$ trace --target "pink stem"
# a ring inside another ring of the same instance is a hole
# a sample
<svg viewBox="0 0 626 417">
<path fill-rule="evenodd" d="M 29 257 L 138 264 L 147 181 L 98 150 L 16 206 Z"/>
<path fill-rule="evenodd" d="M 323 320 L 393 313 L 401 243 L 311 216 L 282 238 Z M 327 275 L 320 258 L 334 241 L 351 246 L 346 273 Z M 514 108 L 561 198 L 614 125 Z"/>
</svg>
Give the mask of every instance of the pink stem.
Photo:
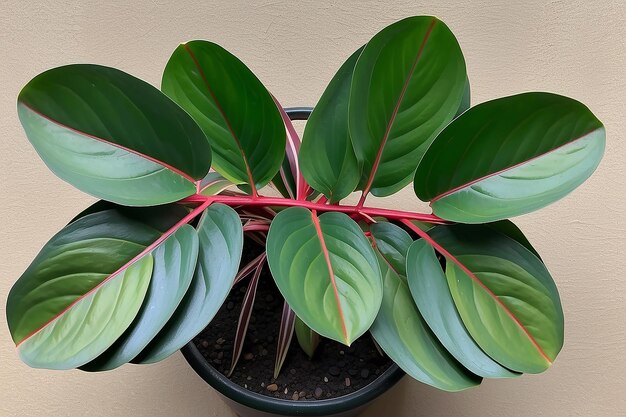
<svg viewBox="0 0 626 417">
<path fill-rule="evenodd" d="M 234 206 L 278 206 L 289 207 L 294 206 L 307 208 L 311 210 L 326 211 L 333 211 L 351 214 L 357 214 L 361 213 L 371 216 L 380 216 L 385 218 L 398 220 L 405 219 L 416 220 L 436 224 L 447 224 L 448 222 L 433 214 L 414 213 L 389 209 L 365 207 L 331 204 L 322 204 L 316 202 L 275 197 L 257 196 L 238 196 L 218 195 L 212 196 L 194 195 L 180 201 L 180 203 L 204 203 L 208 201 Z"/>
</svg>

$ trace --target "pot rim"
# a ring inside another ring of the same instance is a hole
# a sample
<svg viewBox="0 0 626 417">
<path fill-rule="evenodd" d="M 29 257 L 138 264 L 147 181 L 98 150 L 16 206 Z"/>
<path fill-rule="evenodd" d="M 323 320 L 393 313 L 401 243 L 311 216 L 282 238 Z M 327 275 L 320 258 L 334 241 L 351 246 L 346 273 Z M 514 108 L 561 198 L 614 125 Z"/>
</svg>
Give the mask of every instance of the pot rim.
<svg viewBox="0 0 626 417">
<path fill-rule="evenodd" d="M 248 390 L 233 382 L 211 365 L 207 361 L 191 340 L 181 350 L 187 362 L 202 379 L 224 396 L 238 403 L 263 412 L 290 415 L 315 416 L 341 413 L 364 405 L 378 397 L 397 383 L 406 374 L 393 361 L 391 366 L 370 383 L 364 387 L 352 393 L 330 399 L 297 401 L 270 397 Z"/>
</svg>

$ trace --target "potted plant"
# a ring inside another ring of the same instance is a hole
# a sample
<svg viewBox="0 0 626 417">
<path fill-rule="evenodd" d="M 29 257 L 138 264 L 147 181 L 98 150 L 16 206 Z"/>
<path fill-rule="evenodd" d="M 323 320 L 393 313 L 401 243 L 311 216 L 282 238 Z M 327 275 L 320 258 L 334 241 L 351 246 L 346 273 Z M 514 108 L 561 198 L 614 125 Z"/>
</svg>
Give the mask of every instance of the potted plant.
<svg viewBox="0 0 626 417">
<path fill-rule="evenodd" d="M 161 91 L 119 70 L 96 65 L 70 65 L 43 72 L 28 83 L 18 97 L 18 114 L 29 140 L 52 172 L 81 190 L 101 199 L 52 237 L 11 290 L 7 302 L 7 323 L 21 359 L 32 368 L 110 370 L 127 363 L 154 363 L 181 349 L 194 368 L 232 402 L 239 413 L 294 415 L 352 414 L 406 374 L 441 390 L 458 391 L 479 385 L 483 378 L 511 378 L 544 371 L 553 363 L 563 344 L 563 315 L 557 288 L 543 261 L 519 229 L 507 218 L 535 211 L 567 195 L 593 173 L 604 152 L 605 135 L 602 123 L 581 102 L 552 93 L 530 92 L 494 100 L 470 107 L 470 88 L 462 52 L 451 30 L 437 18 L 419 15 L 389 25 L 351 55 L 336 73 L 308 119 L 301 142 L 287 112 L 240 60 L 213 42 L 193 41 L 178 46 L 164 69 Z M 233 331 L 226 374 L 232 373 L 241 355 L 257 292 L 274 284 L 261 276 L 270 274 L 282 298 L 276 314 L 275 365 L 266 371 L 278 379 L 294 333 L 300 346 L 312 357 L 320 340 L 349 346 L 362 339 L 396 363 L 355 392 L 333 398 L 286 390 L 291 400 L 275 398 L 284 386 L 240 387 L 208 363 L 194 339 L 214 318 L 236 284 L 243 287 L 238 298 L 242 308 Z M 432 213 L 376 208 L 366 204 L 367 195 L 388 196 L 412 183 L 417 198 L 430 204 Z M 292 109 L 291 118 L 307 119 L 307 109 Z M 356 190 L 361 194 L 355 204 L 340 203 Z M 262 188 L 269 185 L 283 196 L 271 196 Z"/>
</svg>

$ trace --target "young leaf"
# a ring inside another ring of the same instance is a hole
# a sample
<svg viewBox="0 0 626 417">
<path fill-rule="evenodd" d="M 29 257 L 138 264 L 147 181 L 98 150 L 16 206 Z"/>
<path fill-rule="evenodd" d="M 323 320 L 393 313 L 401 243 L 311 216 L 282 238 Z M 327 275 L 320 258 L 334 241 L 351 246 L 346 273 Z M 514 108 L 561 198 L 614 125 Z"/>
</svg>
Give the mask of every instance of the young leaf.
<svg viewBox="0 0 626 417">
<path fill-rule="evenodd" d="M 503 367 L 482 351 L 467 331 L 458 313 L 446 281 L 446 277 L 432 248 L 425 240 L 421 239 L 412 244 L 408 252 L 407 261 L 408 284 L 413 298 L 422 316 L 445 348 L 462 364 L 472 372 L 479 376 L 491 378 L 508 378 L 521 375 Z"/>
<path fill-rule="evenodd" d="M 299 345 L 307 355 L 311 358 L 313 357 L 318 346 L 320 341 L 320 335 L 314 331 L 309 327 L 300 319 L 296 315 L 295 325 L 294 323 L 296 337 Z"/>
<path fill-rule="evenodd" d="M 480 225 L 439 226 L 421 236 L 446 258 L 446 279 L 458 312 L 467 330 L 482 350 L 503 366 L 516 372 L 537 373 L 542 372 L 552 364 L 563 344 L 563 314 L 557 289 L 549 273 L 542 262 L 520 243 L 488 227 Z"/>
<path fill-rule="evenodd" d="M 265 256 L 263 256 L 263 261 L 258 264 L 248 286 L 242 302 L 242 306 L 237 326 L 233 348 L 233 352 L 230 370 L 229 369 L 228 376 L 232 375 L 241 354 L 252 312 L 255 300 L 258 284 L 265 260 Z"/>
<path fill-rule="evenodd" d="M 119 339 L 101 355 L 80 368 L 87 371 L 101 371 L 114 369 L 132 360 L 147 346 L 169 320 L 187 291 L 193 275 L 198 255 L 198 237 L 194 228 L 189 225 L 184 225 L 168 238 L 152 252 L 154 263 L 151 281 L 146 295 L 140 310 L 131 325 Z"/>
<path fill-rule="evenodd" d="M 270 270 L 283 296 L 299 317 L 309 326 L 321 335 L 348 345 L 367 330 L 373 321 L 380 305 L 382 294 L 380 271 L 374 252 L 357 224 L 344 213 L 328 212 L 318 216 L 316 212 L 300 207 L 291 207 L 280 212 L 271 224 L 267 239 L 267 253 Z"/>
<path fill-rule="evenodd" d="M 274 373 L 273 376 L 275 380 L 278 377 L 290 346 L 294 331 L 294 327 L 296 316 L 295 314 L 286 301 L 285 300 L 283 307 L 281 318 L 275 363 Z"/>
<path fill-rule="evenodd" d="M 239 270 L 234 280 L 233 285 L 238 283 L 245 278 L 251 274 L 257 269 L 258 265 L 265 261 L 266 256 L 266 252 L 263 252 Z"/>
<path fill-rule="evenodd" d="M 164 233 L 145 223 L 124 216 L 121 211 L 110 209 L 86 215 L 70 223 L 48 242 L 26 271 L 14 285 L 7 300 L 7 320 L 10 331 L 23 360 L 30 366 L 57 369 L 68 369 L 83 365 L 103 353 L 129 326 L 141 307 L 153 270 L 152 252 L 156 247 L 188 222 L 198 212 L 193 212 L 182 218 L 174 217 L 170 219 L 170 228 Z"/>
<path fill-rule="evenodd" d="M 201 181 L 198 188 L 198 194 L 209 196 L 216 195 L 220 193 L 226 189 L 232 186 L 234 184 L 216 172 L 209 172 Z"/>
<path fill-rule="evenodd" d="M 370 330 L 375 340 L 390 358 L 412 377 L 422 382 L 446 391 L 459 391 L 479 384 L 481 379 L 467 370 L 452 357 L 440 343 L 430 330 L 412 300 L 405 274 L 406 255 L 412 240 L 408 234 L 399 227 L 389 223 L 372 224 L 372 234 L 383 278 L 383 301 L 379 312 Z M 390 246 L 388 242 L 394 242 L 394 247 Z M 402 265 L 401 269 L 396 269 L 397 265 Z"/>
<path fill-rule="evenodd" d="M 352 54 L 336 73 L 317 104 L 307 122 L 304 133 L 302 147 L 299 158 L 303 176 L 314 189 L 324 194 L 332 204 L 348 196 L 356 187 L 360 179 L 360 169 L 353 150 L 348 129 L 348 104 L 350 96 L 350 87 L 355 64 L 363 48 L 359 48 L 356 52 Z"/>
<path fill-rule="evenodd" d="M 297 121 L 296 115 L 292 111 L 293 117 L 284 109 L 277 99 L 273 97 L 275 103 L 279 111 L 285 127 L 287 136 L 285 153 L 285 157 L 282 163 L 279 174 L 291 198 L 296 198 L 300 200 L 304 200 L 308 193 L 310 188 L 303 176 L 299 165 L 298 156 L 300 152 L 301 141 L 292 122 L 292 117 Z"/>
<path fill-rule="evenodd" d="M 601 122 L 581 103 L 572 99 L 550 93 L 532 92 L 503 98 L 480 104 L 463 113 L 440 133 L 421 161 L 415 175 L 415 193 L 422 201 L 429 201 L 435 214 L 445 219 L 467 223 L 485 223 L 530 212 L 547 205 L 565 196 L 588 178 L 598 166 L 605 147 L 605 131 Z"/>
<path fill-rule="evenodd" d="M 419 16 L 404 19 L 385 28 L 370 40 L 359 57 L 354 70 L 349 107 L 349 130 L 357 160 L 362 166 L 362 176 L 359 187 L 366 196 L 369 191 L 378 197 L 392 194 L 411 182 L 418 163 L 435 136 L 458 113 L 466 86 L 466 74 L 464 58 L 455 37 L 445 24 L 434 17 Z"/>
<path fill-rule="evenodd" d="M 285 129 L 279 113 L 269 93 L 252 72 L 237 58 L 221 47 L 211 42 L 196 40 L 181 45 L 176 49 L 167 64 L 162 78 L 162 90 L 193 117 L 207 136 L 213 150 L 213 169 L 235 184 L 247 184 L 253 192 L 270 182 L 281 166 L 285 148 Z"/>
<path fill-rule="evenodd" d="M 233 209 L 222 204 L 212 204 L 203 214 L 197 226 L 199 241 L 199 254 L 195 272 L 188 290 L 180 304 L 165 326 L 142 352 L 131 361 L 135 363 L 153 363 L 164 359 L 177 351 L 204 329 L 213 318 L 226 298 L 232 286 L 240 261 L 243 245 L 243 233 L 241 223 L 237 214 Z"/>
<path fill-rule="evenodd" d="M 116 69 L 95 65 L 69 65 L 44 72 L 29 82 L 20 93 L 18 100 L 18 115 L 30 141 L 46 164 L 56 175 L 83 191 L 106 200 L 133 206 L 147 206 L 172 202 L 193 194 L 196 190 L 196 182 L 206 175 L 211 163 L 211 151 L 205 135 L 187 113 L 154 87 L 134 77 Z"/>
</svg>

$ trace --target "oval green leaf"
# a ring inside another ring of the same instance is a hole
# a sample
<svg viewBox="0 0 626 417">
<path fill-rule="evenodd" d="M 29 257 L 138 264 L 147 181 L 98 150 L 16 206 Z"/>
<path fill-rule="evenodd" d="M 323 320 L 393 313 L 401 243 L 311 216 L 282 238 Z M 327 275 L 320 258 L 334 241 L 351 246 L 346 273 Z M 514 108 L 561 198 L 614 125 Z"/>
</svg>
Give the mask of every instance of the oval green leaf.
<svg viewBox="0 0 626 417">
<path fill-rule="evenodd" d="M 165 326 L 146 348 L 131 362 L 136 363 L 153 363 L 166 358 L 181 348 L 205 328 L 220 308 L 231 288 L 239 266 L 243 247 L 243 232 L 241 222 L 236 212 L 230 207 L 220 204 L 212 204 L 203 214 L 197 226 L 197 231 L 199 238 L 199 254 L 194 276 L 187 292 L 180 304 Z"/>
<path fill-rule="evenodd" d="M 587 179 L 599 164 L 605 148 L 605 131 L 601 122 L 582 103 L 569 98 L 549 93 L 533 92 L 503 98 L 480 104 L 463 113 L 441 132 L 425 154 L 415 174 L 415 193 L 422 201 L 429 201 L 435 214 L 447 220 L 469 223 L 484 223 L 530 212 L 548 205 L 568 194 Z"/>
<path fill-rule="evenodd" d="M 480 384 L 481 379 L 467 370 L 450 355 L 431 331 L 413 302 L 404 274 L 407 254 L 409 247 L 413 241 L 407 233 L 398 226 L 380 223 L 372 226 L 372 233 L 383 279 L 383 301 L 377 316 L 370 330 L 375 340 L 392 360 L 412 377 L 424 383 L 446 391 L 460 391 Z M 401 269 L 396 268 L 401 265 Z"/>
<path fill-rule="evenodd" d="M 152 252 L 154 263 L 152 276 L 148 290 L 140 310 L 131 325 L 119 339 L 101 355 L 80 368 L 87 371 L 101 371 L 114 369 L 132 360 L 144 349 L 166 324 L 178 306 L 189 287 L 194 271 L 198 255 L 198 237 L 194 228 L 189 225 L 184 225 L 168 238 Z"/>
<path fill-rule="evenodd" d="M 557 289 L 549 273 L 540 259 L 518 242 L 483 225 L 436 226 L 430 233 L 436 249 L 446 257 L 446 274 L 448 285 L 458 312 L 467 330 L 482 350 L 504 367 L 518 372 L 539 373 L 548 368 L 553 362 L 563 345 L 563 313 Z"/>
<path fill-rule="evenodd" d="M 211 164 L 211 149 L 204 134 L 189 115 L 157 89 L 134 77 L 116 69 L 95 65 L 70 65 L 49 70 L 37 76 L 24 87 L 18 98 L 18 115 L 29 139 L 45 163 L 56 175 L 83 191 L 100 198 L 121 204 L 135 206 L 156 205 L 175 201 L 193 194 L 196 189 L 196 182 L 205 176 Z"/>
<path fill-rule="evenodd" d="M 162 78 L 162 91 L 174 100 L 193 117 L 209 139 L 213 152 L 213 169 L 235 184 L 247 184 L 258 189 L 270 182 L 279 169 L 284 158 L 286 134 L 281 117 L 269 93 L 257 78 L 240 60 L 218 45 L 207 41 L 195 40 L 181 45 L 176 49 L 167 64 Z"/>
<path fill-rule="evenodd" d="M 404 19 L 385 28 L 370 40 L 359 57 L 354 70 L 349 107 L 349 129 L 357 159 L 362 166 L 362 178 L 359 187 L 366 194 L 370 191 L 378 197 L 392 194 L 411 182 L 417 165 L 435 136 L 459 112 L 466 87 L 466 74 L 464 58 L 455 37 L 445 24 L 434 17 L 419 16 Z"/>
<path fill-rule="evenodd" d="M 502 366 L 482 351 L 467 331 L 456 308 L 443 271 L 432 247 L 425 240 L 421 239 L 412 244 L 407 254 L 407 276 L 409 288 L 416 305 L 429 327 L 448 351 L 464 366 L 476 375 L 489 378 L 507 378 L 519 376 L 520 374 L 512 372 Z"/>
<path fill-rule="evenodd" d="M 291 207 L 279 213 L 272 222 L 267 239 L 267 256 L 270 269 L 280 291 L 300 319 L 319 334 L 342 343 L 349 345 L 369 328 L 375 317 L 382 299 L 382 288 L 380 272 L 375 254 L 361 230 L 355 222 L 343 213 L 330 212 L 320 215 L 300 207 Z"/>
<path fill-rule="evenodd" d="M 324 194 L 330 202 L 334 203 L 346 197 L 355 190 L 360 179 L 360 169 L 353 150 L 348 129 L 348 106 L 352 76 L 356 62 L 363 48 L 359 48 L 343 64 L 330 82 L 309 118 L 306 125 L 299 157 L 302 173 L 307 182 L 316 190 Z"/>
<path fill-rule="evenodd" d="M 160 237 L 160 232 L 151 227 L 123 216 L 115 210 L 105 210 L 82 217 L 64 228 L 46 244 L 30 266 L 11 289 L 7 302 L 7 320 L 10 331 L 24 361 L 31 366 L 58 369 L 68 369 L 82 365 L 98 356 L 119 337 L 133 320 L 140 307 L 151 276 L 153 261 L 151 255 L 148 260 L 142 261 L 149 253 L 144 250 Z M 53 338 L 58 338 L 64 343 L 49 343 Z M 107 333 L 96 337 L 104 328 Z M 121 321 L 119 315 L 126 314 Z M 126 272 L 133 265 L 132 271 Z M 82 328 L 79 323 L 84 321 Z"/>
</svg>

